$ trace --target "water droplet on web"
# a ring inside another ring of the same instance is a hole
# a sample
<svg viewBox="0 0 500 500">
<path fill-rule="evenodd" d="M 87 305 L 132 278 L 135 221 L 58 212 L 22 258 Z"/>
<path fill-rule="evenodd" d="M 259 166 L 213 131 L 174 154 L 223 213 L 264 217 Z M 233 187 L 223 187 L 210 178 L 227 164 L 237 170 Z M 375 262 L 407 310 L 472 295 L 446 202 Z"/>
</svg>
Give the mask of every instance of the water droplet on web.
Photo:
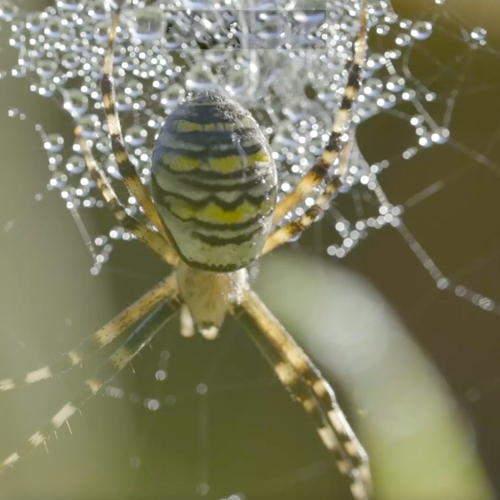
<svg viewBox="0 0 500 500">
<path fill-rule="evenodd" d="M 487 30 L 481 27 L 476 27 L 472 29 L 471 34 L 471 38 L 475 40 L 485 40 L 487 35 Z"/>
<path fill-rule="evenodd" d="M 202 383 L 201 383 L 196 386 L 196 391 L 199 395 L 203 395 L 207 394 L 208 390 L 208 386 L 206 384 Z"/>
<path fill-rule="evenodd" d="M 53 153 L 61 151 L 64 145 L 64 141 L 63 136 L 57 133 L 53 133 L 46 136 L 44 140 L 44 147 L 48 152 Z"/>
<path fill-rule="evenodd" d="M 409 45 L 412 41 L 412 37 L 407 33 L 401 33 L 396 36 L 395 41 L 398 46 L 404 47 Z"/>
<path fill-rule="evenodd" d="M 89 114 L 79 118 L 77 122 L 80 128 L 82 137 L 85 139 L 95 139 L 99 138 L 99 134 L 101 129 L 100 125 L 100 121 L 98 116 L 94 114 Z"/>
<path fill-rule="evenodd" d="M 68 176 L 63 172 L 57 171 L 53 172 L 53 173 L 49 182 L 49 185 L 54 188 L 60 189 L 66 186 L 67 180 L 68 180 Z"/>
<path fill-rule="evenodd" d="M 398 75 L 394 74 L 396 75 L 391 75 L 388 79 L 386 83 L 386 87 L 389 91 L 394 92 L 400 92 L 404 88 L 406 83 L 404 78 L 402 76 Z"/>
<path fill-rule="evenodd" d="M 129 96 L 133 98 L 139 97 L 143 92 L 143 84 L 139 81 L 135 79 L 129 79 L 124 87 L 124 93 Z"/>
<path fill-rule="evenodd" d="M 44 25 L 43 33 L 49 38 L 55 39 L 61 37 L 61 33 L 62 29 L 61 20 L 56 17 L 52 18 L 49 18 Z"/>
<path fill-rule="evenodd" d="M 68 173 L 74 175 L 81 174 L 85 169 L 85 162 L 82 156 L 77 155 L 73 155 L 68 158 L 66 165 L 66 169 Z"/>
<path fill-rule="evenodd" d="M 151 398 L 149 398 L 144 401 L 144 406 L 149 410 L 154 411 L 156 411 L 161 408 L 160 407 L 161 405 L 159 400 Z"/>
<path fill-rule="evenodd" d="M 137 125 L 133 125 L 135 126 L 130 127 L 125 131 L 124 135 L 124 139 L 126 143 L 132 146 L 139 146 L 143 145 L 146 141 L 147 137 L 147 130 L 141 126 Z"/>
<path fill-rule="evenodd" d="M 82 10 L 83 10 L 84 6 L 81 1 L 82 0 L 57 0 L 56 5 L 57 8 L 62 10 L 66 10 L 72 12 L 78 12 Z"/>
<path fill-rule="evenodd" d="M 216 88 L 217 84 L 215 77 L 212 72 L 209 66 L 203 63 L 200 63 L 186 73 L 186 84 L 187 88 L 197 91 L 212 89 Z"/>
<path fill-rule="evenodd" d="M 486 45 L 487 30 L 481 27 L 476 27 L 471 30 L 470 35 L 470 46 L 473 48 L 477 48 L 478 46 L 482 46 Z"/>
<path fill-rule="evenodd" d="M 71 89 L 64 93 L 64 108 L 73 116 L 78 116 L 84 113 L 88 108 L 88 98 L 80 90 L 76 89 Z"/>
<path fill-rule="evenodd" d="M 447 289 L 450 285 L 450 281 L 446 278 L 441 278 L 437 280 L 436 284 L 438 288 L 442 290 Z"/>
<path fill-rule="evenodd" d="M 418 40 L 424 40 L 430 37 L 432 33 L 433 29 L 432 23 L 425 21 L 415 21 L 411 29 L 410 33 L 412 37 Z"/>
<path fill-rule="evenodd" d="M 432 132 L 431 136 L 431 140 L 435 143 L 439 144 L 443 144 L 447 142 L 450 136 L 450 132 L 448 128 L 442 127 L 438 127 Z"/>
<path fill-rule="evenodd" d="M 53 60 L 47 59 L 43 59 L 38 62 L 37 67 L 37 72 L 40 77 L 45 78 L 49 78 L 53 77 L 56 72 L 58 68 L 58 63 Z"/>
<path fill-rule="evenodd" d="M 108 37 L 109 27 L 109 22 L 105 20 L 103 20 L 96 24 L 94 30 L 93 35 L 94 39 L 98 44 L 102 44 L 107 41 Z"/>
<path fill-rule="evenodd" d="M 116 110 L 121 113 L 132 110 L 132 98 L 123 92 L 117 92 L 116 95 Z"/>
<path fill-rule="evenodd" d="M 206 496 L 208 493 L 210 489 L 209 485 L 206 483 L 199 483 L 196 488 L 197 493 L 201 495 L 202 496 Z"/>
<path fill-rule="evenodd" d="M 159 8 L 155 7 L 150 7 L 137 10 L 133 13 L 132 19 L 129 22 L 129 27 L 132 37 L 132 41 L 141 42 L 149 42 L 160 39 L 162 37 L 165 30 L 165 24 L 163 11 Z"/>
<path fill-rule="evenodd" d="M 31 12 L 27 14 L 25 19 L 26 27 L 29 31 L 33 33 L 38 31 L 42 28 L 43 24 L 43 17 L 44 19 L 43 13 L 39 12 Z"/>
<path fill-rule="evenodd" d="M 95 20 L 102 20 L 107 18 L 110 11 L 110 3 L 106 0 L 88 0 L 86 7 L 88 12 L 89 16 Z"/>
<path fill-rule="evenodd" d="M 19 11 L 18 7 L 14 5 L 8 0 L 0 0 L 0 19 L 7 22 L 11 22 L 18 13 Z"/>
<path fill-rule="evenodd" d="M 386 63 L 386 58 L 383 54 L 377 53 L 372 53 L 367 59 L 366 64 L 367 68 L 371 70 L 377 70 L 383 67 Z"/>
<path fill-rule="evenodd" d="M 242 72 L 237 73 L 232 73 L 226 81 L 225 89 L 230 95 L 234 96 L 244 91 L 246 87 L 246 83 L 248 78 L 249 77 Z"/>
<path fill-rule="evenodd" d="M 155 376 L 156 380 L 161 381 L 163 381 L 167 379 L 167 372 L 164 370 L 157 370 L 155 374 Z"/>
</svg>

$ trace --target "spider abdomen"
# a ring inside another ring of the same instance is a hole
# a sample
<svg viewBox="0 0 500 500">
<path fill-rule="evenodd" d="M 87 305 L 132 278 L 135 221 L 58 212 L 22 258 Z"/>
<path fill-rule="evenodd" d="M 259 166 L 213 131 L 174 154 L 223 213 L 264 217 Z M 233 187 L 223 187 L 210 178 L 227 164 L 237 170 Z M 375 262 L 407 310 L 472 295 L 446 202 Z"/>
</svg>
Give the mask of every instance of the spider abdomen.
<svg viewBox="0 0 500 500">
<path fill-rule="evenodd" d="M 219 272 L 228 272 L 247 266 L 259 256 L 271 228 L 277 188 L 276 170 L 267 141 L 250 113 L 231 100 L 215 92 L 204 92 L 182 105 L 167 118 L 156 143 L 153 155 L 152 189 L 155 202 L 179 254 L 187 264 L 193 267 Z"/>
</svg>

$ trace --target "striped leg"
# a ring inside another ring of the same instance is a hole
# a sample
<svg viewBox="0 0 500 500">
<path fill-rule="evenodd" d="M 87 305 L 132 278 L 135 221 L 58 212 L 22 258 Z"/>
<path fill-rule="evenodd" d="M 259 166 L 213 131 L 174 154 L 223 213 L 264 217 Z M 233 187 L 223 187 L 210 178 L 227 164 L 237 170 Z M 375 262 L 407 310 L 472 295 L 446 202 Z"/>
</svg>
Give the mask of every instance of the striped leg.
<svg viewBox="0 0 500 500">
<path fill-rule="evenodd" d="M 361 27 L 357 38 L 353 61 L 349 69 L 348 79 L 344 97 L 334 121 L 330 137 L 321 157 L 318 158 L 313 166 L 297 185 L 293 191 L 289 194 L 276 206 L 273 223 L 276 224 L 282 220 L 285 215 L 305 199 L 307 195 L 323 181 L 327 175 L 330 168 L 339 156 L 343 148 L 342 137 L 349 127 L 352 117 L 352 106 L 358 94 L 361 83 L 361 74 L 365 59 L 367 40 L 367 22 L 368 0 L 363 0 L 361 12 Z"/>
<path fill-rule="evenodd" d="M 136 236 L 138 240 L 145 244 L 162 257 L 168 264 L 175 265 L 179 262 L 179 258 L 168 242 L 164 237 L 150 229 L 143 223 L 128 214 L 118 198 L 102 169 L 97 164 L 86 142 L 81 135 L 80 127 L 76 127 L 74 133 L 82 150 L 86 165 L 91 175 L 113 215 L 123 226 L 126 229 Z"/>
<path fill-rule="evenodd" d="M 324 212 L 323 207 L 327 206 L 335 196 L 342 185 L 343 178 L 347 172 L 352 146 L 355 134 L 351 133 L 348 144 L 343 150 L 337 174 L 326 180 L 324 191 L 318 197 L 313 205 L 299 218 L 282 226 L 274 231 L 267 239 L 263 249 L 261 255 L 271 252 L 278 247 L 293 239 L 298 237 L 302 232 L 313 224 L 320 216 Z"/>
<path fill-rule="evenodd" d="M 127 154 L 121 129 L 121 126 L 116 108 L 116 103 L 114 85 L 112 74 L 113 66 L 113 55 L 115 37 L 120 17 L 120 12 L 125 2 L 122 0 L 114 16 L 108 39 L 108 48 L 105 56 L 101 84 L 104 108 L 110 133 L 112 147 L 115 157 L 118 169 L 126 185 L 130 192 L 137 200 L 144 210 L 148 217 L 160 231 L 164 238 L 168 241 L 168 237 L 165 227 L 156 207 L 148 194 Z"/>
<path fill-rule="evenodd" d="M 45 426 L 35 433 L 13 453 L 0 463 L 0 473 L 9 467 L 13 466 L 36 448 L 43 444 L 50 438 L 51 434 L 67 421 L 76 412 L 80 409 L 83 404 L 93 396 L 135 357 L 145 345 L 149 343 L 158 332 L 172 317 L 171 304 L 167 302 L 160 305 L 140 324 L 120 347 L 109 358 L 95 374 L 94 376 L 86 380 L 76 395 L 59 410 Z M 169 291 L 172 296 L 176 291 L 175 287 Z"/>
<path fill-rule="evenodd" d="M 351 493 L 356 500 L 367 500 L 371 493 L 371 477 L 368 456 L 352 430 L 337 402 L 333 390 L 308 357 L 253 291 L 249 290 L 245 292 L 241 306 L 255 323 L 264 337 L 258 344 L 270 344 L 265 349 L 267 356 L 272 356 L 274 370 L 284 385 L 295 394 L 297 389 L 297 397 L 308 413 L 314 417 L 317 424 L 317 430 L 326 448 L 335 455 L 340 472 L 351 478 Z M 310 392 L 304 393 L 304 383 L 308 386 Z M 282 361 L 278 362 L 277 355 Z"/>
<path fill-rule="evenodd" d="M 24 376 L 17 379 L 12 378 L 0 380 L 0 392 L 4 392 L 42 381 L 61 374 L 80 364 L 91 355 L 111 342 L 141 318 L 145 316 L 167 296 L 175 282 L 176 276 L 172 275 L 166 280 L 161 282 L 124 310 L 99 330 L 86 338 L 74 349 L 62 355 L 59 360 L 54 363 L 30 372 Z"/>
</svg>

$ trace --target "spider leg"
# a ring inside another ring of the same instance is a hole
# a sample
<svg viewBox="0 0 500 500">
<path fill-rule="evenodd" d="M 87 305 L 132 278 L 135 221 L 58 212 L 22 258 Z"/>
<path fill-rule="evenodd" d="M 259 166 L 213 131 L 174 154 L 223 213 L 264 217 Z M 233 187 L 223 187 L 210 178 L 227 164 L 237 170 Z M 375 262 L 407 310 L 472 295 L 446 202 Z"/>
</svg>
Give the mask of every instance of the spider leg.
<svg viewBox="0 0 500 500">
<path fill-rule="evenodd" d="M 339 166 L 338 173 L 327 179 L 324 190 L 318 197 L 313 205 L 305 211 L 304 215 L 295 220 L 288 223 L 275 230 L 267 239 L 261 254 L 262 255 L 272 252 L 276 248 L 297 237 L 317 220 L 324 211 L 324 207 L 328 205 L 335 196 L 342 185 L 342 180 L 345 175 L 349 161 L 352 146 L 354 139 L 354 134 L 351 132 L 348 144 L 343 149 Z"/>
<path fill-rule="evenodd" d="M 138 240 L 145 244 L 162 257 L 168 264 L 175 265 L 179 262 L 179 258 L 166 239 L 159 234 L 150 229 L 143 223 L 128 214 L 118 198 L 102 169 L 97 164 L 86 142 L 81 135 L 80 127 L 76 127 L 74 133 L 82 150 L 86 165 L 91 175 L 113 215 L 123 226 L 126 229 L 136 236 Z"/>
<path fill-rule="evenodd" d="M 108 38 L 108 48 L 104 60 L 103 73 L 101 81 L 101 85 L 104 107 L 110 134 L 111 142 L 118 169 L 128 189 L 142 207 L 149 218 L 159 230 L 165 239 L 169 241 L 166 229 L 156 207 L 150 197 L 139 176 L 126 151 L 120 123 L 116 107 L 116 102 L 113 77 L 112 75 L 114 42 L 122 8 L 125 2 L 121 1 L 119 4 L 114 16 Z"/>
<path fill-rule="evenodd" d="M 173 317 L 171 309 L 172 302 L 168 300 L 156 307 L 129 336 L 125 341 L 108 359 L 97 371 L 93 376 L 85 381 L 80 389 L 72 399 L 60 408 L 50 421 L 35 433 L 15 451 L 0 463 L 0 473 L 17 463 L 36 448 L 43 444 L 50 438 L 51 434 L 67 421 L 76 412 L 80 409 L 83 404 L 93 396 L 134 358 L 146 344 L 148 344 L 167 322 Z M 176 283 L 174 279 L 170 285 L 166 299 L 172 299 L 177 292 Z"/>
<path fill-rule="evenodd" d="M 164 299 L 175 280 L 175 276 L 171 275 L 167 280 L 161 282 L 116 316 L 104 326 L 94 333 L 86 338 L 74 349 L 64 354 L 54 363 L 29 372 L 22 377 L 16 379 L 12 378 L 0 380 L 0 393 L 16 389 L 42 381 L 61 374 L 82 363 L 87 358 L 103 347 L 107 345 L 124 332 L 141 318 L 147 314 Z"/>
<path fill-rule="evenodd" d="M 275 210 L 273 222 L 276 224 L 283 219 L 285 215 L 300 203 L 316 187 L 325 179 L 331 166 L 339 156 L 343 148 L 342 137 L 349 126 L 352 118 L 352 106 L 359 92 L 361 84 L 361 74 L 366 54 L 368 23 L 367 19 L 368 9 L 368 0 L 363 0 L 360 19 L 361 25 L 355 46 L 354 57 L 349 69 L 348 79 L 343 100 L 335 117 L 330 137 L 321 157 L 317 159 L 313 166 L 297 185 L 291 193 L 278 203 Z"/>
<path fill-rule="evenodd" d="M 367 500 L 371 494 L 371 478 L 368 456 L 350 426 L 336 399 L 334 392 L 310 359 L 296 343 L 290 335 L 253 291 L 247 290 L 240 305 L 256 325 L 263 337 L 258 339 L 259 334 L 253 335 L 259 347 L 266 352 L 266 356 L 273 365 L 274 370 L 282 382 L 297 398 L 306 410 L 315 420 L 318 432 L 326 448 L 335 455 L 337 465 L 341 473 L 350 477 L 352 495 L 357 500 Z M 303 391 L 306 384 L 308 391 Z"/>
</svg>

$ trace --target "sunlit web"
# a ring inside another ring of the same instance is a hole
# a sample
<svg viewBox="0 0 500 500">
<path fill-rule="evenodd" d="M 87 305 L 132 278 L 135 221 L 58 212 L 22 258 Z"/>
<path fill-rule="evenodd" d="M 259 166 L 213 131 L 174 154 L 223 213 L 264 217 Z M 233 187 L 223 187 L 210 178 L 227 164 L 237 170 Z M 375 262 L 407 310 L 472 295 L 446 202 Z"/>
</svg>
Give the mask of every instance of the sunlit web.
<svg viewBox="0 0 500 500">
<path fill-rule="evenodd" d="M 320 151 L 345 87 L 345 65 L 352 53 L 352 42 L 358 28 L 359 2 L 336 0 L 328 10 L 298 10 L 292 1 L 272 2 L 276 10 L 204 10 L 203 2 L 177 3 L 174 9 L 166 8 L 167 2 L 136 2 L 124 12 L 124 27 L 119 34 L 115 75 L 119 108 L 128 149 L 145 183 L 149 180 L 151 148 L 166 115 L 194 90 L 220 88 L 252 110 L 269 139 L 280 169 L 282 194 L 290 190 Z M 467 286 L 447 264 L 448 260 L 434 261 L 432 252 L 414 233 L 406 218 L 476 169 L 491 176 L 491 183 L 499 183 L 500 166 L 491 155 L 498 143 L 498 133 L 488 133 L 488 141 L 479 148 L 465 136 L 454 136 L 454 120 L 462 105 L 474 99 L 474 95 L 498 89 L 498 78 L 486 80 L 472 70 L 477 58 L 489 58 L 498 69 L 500 52 L 488 43 L 486 30 L 456 17 L 451 7 L 441 1 L 417 20 L 400 19 L 387 1 L 372 2 L 370 45 L 363 90 L 356 111 L 360 147 L 367 158 L 362 139 L 372 134 L 383 137 L 378 126 L 382 122 L 393 135 L 385 137 L 385 149 L 369 164 L 356 146 L 345 187 L 322 222 L 330 231 L 321 251 L 332 257 L 344 258 L 376 232 L 389 227 L 398 232 L 440 290 L 446 290 L 488 312 L 500 313 L 500 295 Z M 86 137 L 94 142 L 96 155 L 109 175 L 119 181 L 102 117 L 99 84 L 100 67 L 106 44 L 110 15 L 108 2 L 89 0 L 83 10 L 80 2 L 66 0 L 41 12 L 25 12 L 6 0 L 0 2 L 0 16 L 12 29 L 11 45 L 19 50 L 19 62 L 4 78 L 28 78 L 33 91 L 58 103 L 82 128 Z M 96 234 L 87 214 L 104 206 L 68 133 L 37 124 L 48 157 L 47 188 L 58 193 L 72 215 L 90 255 L 92 275 L 105 270 L 113 250 L 133 237 L 119 226 L 111 225 L 101 234 Z M 420 158 L 429 158 L 429 152 L 441 158 L 447 151 L 455 160 L 445 168 L 435 168 L 435 174 L 422 176 L 416 166 Z M 393 171 L 414 169 L 414 183 L 400 190 L 387 188 L 383 180 Z M 136 394 L 127 397 L 153 411 L 176 403 L 181 395 L 170 395 L 163 399 Z M 169 353 L 162 351 L 155 378 L 165 380 Z M 123 199 L 129 213 L 139 215 L 135 199 Z M 25 111 L 20 104 L 10 110 L 11 117 L 24 118 Z M 125 396 L 121 388 L 109 387 L 106 394 L 119 398 Z M 436 46 L 446 38 L 450 53 L 438 54 Z M 298 216 L 315 200 L 311 196 L 291 216 Z M 496 219 L 492 212 L 480 215 L 491 218 L 491 231 Z M 197 384 L 196 395 L 204 394 L 204 384 Z M 469 227 L 467 238 L 475 238 Z M 44 193 L 34 194 L 40 202 Z"/>
<path fill-rule="evenodd" d="M 219 88 L 250 108 L 266 132 L 281 170 L 281 192 L 288 193 L 319 152 L 344 89 L 346 65 L 358 25 L 358 2 L 338 1 L 329 10 L 294 10 L 291 2 L 282 2 L 281 11 L 203 11 L 203 2 L 183 6 L 181 2 L 167 9 L 167 2 L 137 2 L 123 14 L 126 22 L 119 35 L 115 74 L 118 100 L 126 144 L 145 183 L 149 180 L 151 147 L 165 116 L 192 91 Z M 444 6 L 424 20 L 399 19 L 388 2 L 372 2 L 370 49 L 365 72 L 365 83 L 357 111 L 358 124 L 378 115 L 391 115 L 414 130 L 401 140 L 393 154 L 370 164 L 355 150 L 344 191 L 357 202 L 353 213 L 346 215 L 332 209 L 337 242 L 326 247 L 328 255 L 343 258 L 371 233 L 389 225 L 396 228 L 440 289 L 448 290 L 483 309 L 499 313 L 495 297 L 490 298 L 447 277 L 405 224 L 404 211 L 424 202 L 461 174 L 455 171 L 396 203 L 386 196 L 380 182 L 383 170 L 408 162 L 429 148 L 450 148 L 490 170 L 493 177 L 498 177 L 498 165 L 451 134 L 455 106 L 462 96 L 478 91 L 478 80 L 471 78 L 469 69 L 477 51 L 497 60 L 498 54 L 486 41 L 486 30 L 453 22 L 453 13 Z M 80 2 L 67 1 L 41 12 L 23 13 L 5 1 L 2 18 L 11 22 L 11 45 L 19 49 L 19 64 L 10 71 L 14 77 L 30 77 L 32 91 L 57 100 L 82 128 L 86 137 L 94 141 L 98 159 L 102 159 L 109 176 L 120 179 L 102 122 L 99 83 L 100 65 L 106 45 L 110 13 L 108 2 L 90 0 L 84 10 Z M 93 259 L 91 273 L 98 273 L 113 249 L 113 241 L 134 239 L 125 229 L 115 225 L 102 235 L 95 235 L 85 225 L 85 210 L 101 209 L 103 205 L 81 157 L 72 143 L 65 146 L 62 132 L 45 132 L 43 125 L 38 125 L 49 160 L 49 189 L 57 189 L 72 214 Z M 431 54 L 432 38 L 445 36 L 460 47 L 448 61 Z M 413 61 L 424 54 L 437 71 L 422 78 L 412 72 Z M 137 202 L 132 198 L 124 201 L 130 214 L 137 215 Z M 301 215 L 305 208 L 299 207 L 292 216 Z M 303 205 L 310 206 L 314 199 L 311 195 Z M 442 17 L 448 25 L 438 23 Z"/>
</svg>

